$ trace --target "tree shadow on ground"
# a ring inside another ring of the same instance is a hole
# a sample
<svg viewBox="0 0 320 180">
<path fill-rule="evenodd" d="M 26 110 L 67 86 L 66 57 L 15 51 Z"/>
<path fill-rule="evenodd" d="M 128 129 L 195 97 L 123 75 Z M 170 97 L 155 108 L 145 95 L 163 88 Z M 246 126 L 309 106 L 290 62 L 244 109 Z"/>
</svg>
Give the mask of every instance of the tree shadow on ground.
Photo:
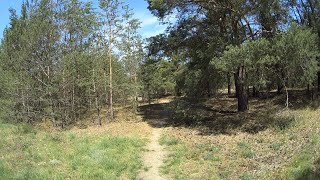
<svg viewBox="0 0 320 180">
<path fill-rule="evenodd" d="M 250 105 L 250 110 L 245 113 L 237 113 L 237 99 L 224 96 L 211 99 L 201 100 L 195 100 L 188 98 L 177 98 L 169 103 L 145 105 L 140 107 L 139 111 L 144 118 L 144 120 L 154 127 L 162 127 L 166 126 L 191 128 L 198 130 L 200 135 L 235 134 L 239 132 L 244 132 L 254 134 L 271 127 L 275 127 L 281 130 L 288 128 L 295 121 L 291 116 L 285 117 L 275 115 L 280 111 L 284 109 L 285 99 L 284 95 L 278 96 L 270 93 L 269 98 L 251 98 L 249 103 Z M 296 109 L 306 107 L 306 103 L 297 92 L 291 92 L 291 105 Z M 320 106 L 314 106 L 314 108 L 318 108 Z"/>
<path fill-rule="evenodd" d="M 169 126 L 170 126 L 169 115 L 168 111 L 166 109 L 166 105 L 167 107 L 168 103 L 159 103 L 157 104 L 153 104 L 140 106 L 138 109 L 139 114 L 142 115 L 144 120 L 153 127 L 158 128 Z"/>
</svg>

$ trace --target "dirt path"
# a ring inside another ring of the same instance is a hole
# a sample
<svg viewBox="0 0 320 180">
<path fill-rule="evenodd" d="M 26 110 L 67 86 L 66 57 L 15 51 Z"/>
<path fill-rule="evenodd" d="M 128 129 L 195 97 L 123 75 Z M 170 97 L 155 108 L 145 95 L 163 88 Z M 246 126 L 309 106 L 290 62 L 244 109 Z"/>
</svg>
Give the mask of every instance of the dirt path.
<svg viewBox="0 0 320 180">
<path fill-rule="evenodd" d="M 163 130 L 166 126 L 168 115 L 164 107 L 166 102 L 161 102 L 157 104 L 148 105 L 140 108 L 141 112 L 143 113 L 144 119 L 152 128 L 152 133 L 149 144 L 146 147 L 146 151 L 143 157 L 144 165 L 145 168 L 139 173 L 138 179 L 147 180 L 163 180 L 168 178 L 161 176 L 160 169 L 165 159 L 166 153 L 164 147 L 159 144 L 159 140 L 162 134 Z"/>
<path fill-rule="evenodd" d="M 138 179 L 149 180 L 164 180 L 165 178 L 160 175 L 160 168 L 162 165 L 166 154 L 163 148 L 159 143 L 159 140 L 161 136 L 163 128 L 153 128 L 153 130 L 151 138 L 149 143 L 146 148 L 147 151 L 144 155 L 143 159 L 145 168 L 140 174 Z"/>
</svg>

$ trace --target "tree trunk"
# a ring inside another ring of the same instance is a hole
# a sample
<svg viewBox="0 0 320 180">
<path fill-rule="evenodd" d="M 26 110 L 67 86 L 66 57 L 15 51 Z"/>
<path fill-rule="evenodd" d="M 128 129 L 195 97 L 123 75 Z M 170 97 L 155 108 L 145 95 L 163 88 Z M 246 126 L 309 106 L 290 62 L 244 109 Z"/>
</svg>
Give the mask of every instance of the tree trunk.
<svg viewBox="0 0 320 180">
<path fill-rule="evenodd" d="M 97 119 L 100 126 L 102 125 L 101 119 L 100 116 L 100 108 L 98 98 L 99 100 L 99 96 L 96 89 L 95 74 L 95 69 L 93 69 L 93 79 L 92 77 L 93 83 L 93 88 L 95 99 L 95 105 L 97 112 Z"/>
<path fill-rule="evenodd" d="M 149 84 L 147 90 L 148 88 L 148 104 L 151 105 L 151 97 L 150 90 L 150 86 Z"/>
<path fill-rule="evenodd" d="M 284 86 L 279 82 L 277 85 L 277 94 L 279 95 L 283 93 L 283 90 Z"/>
<path fill-rule="evenodd" d="M 248 95 L 247 86 L 245 82 L 246 78 L 246 73 L 245 68 L 244 66 L 240 66 L 239 68 L 238 66 L 238 70 L 236 74 L 236 90 L 239 91 L 235 94 L 237 94 L 238 102 L 238 111 L 240 112 L 244 112 L 248 110 L 249 109 L 248 102 Z"/>
<path fill-rule="evenodd" d="M 50 94 L 51 105 L 52 111 L 50 115 L 51 117 L 51 121 L 53 125 L 53 127 L 57 127 L 56 119 L 55 115 L 55 111 L 54 108 L 55 110 L 53 99 L 51 93 Z M 63 127 L 63 123 L 61 123 L 62 125 Z"/>
<path fill-rule="evenodd" d="M 26 103 L 26 98 L 25 97 L 23 88 L 20 89 L 22 89 L 21 92 L 22 107 L 22 113 L 21 117 L 28 116 L 28 114 L 26 114 L 27 110 Z"/>
<path fill-rule="evenodd" d="M 288 88 L 285 86 L 284 86 L 286 94 L 286 105 L 285 103 L 286 108 L 289 108 L 289 95 Z"/>
<path fill-rule="evenodd" d="M 307 96 L 312 102 L 314 100 L 315 96 L 315 91 L 314 93 L 315 89 L 315 83 L 310 84 L 312 85 L 308 84 L 307 91 Z"/>
<path fill-rule="evenodd" d="M 72 115 L 72 119 L 75 119 L 76 117 L 75 102 L 75 84 L 74 77 L 73 77 L 72 92 L 72 101 L 71 105 Z"/>
<path fill-rule="evenodd" d="M 65 81 L 66 83 L 65 76 L 65 72 L 63 69 L 62 75 L 63 73 L 62 83 L 63 97 L 62 104 L 63 112 L 64 112 L 62 116 L 61 124 L 67 124 L 67 118 L 69 113 L 66 108 L 68 107 L 68 104 L 69 100 L 67 99 L 66 92 Z"/>
<path fill-rule="evenodd" d="M 82 106 L 81 103 L 81 99 L 85 97 L 81 97 L 82 93 L 81 95 L 81 89 L 79 85 L 80 81 L 80 77 L 79 66 L 77 62 L 77 80 L 76 80 L 78 85 L 77 86 L 77 118 L 79 122 L 81 119 L 81 110 Z"/>
<path fill-rule="evenodd" d="M 109 94 L 110 108 L 109 106 L 110 110 L 110 117 L 113 121 L 114 118 L 113 105 L 113 83 L 112 85 L 113 78 L 112 61 L 112 50 L 113 46 L 112 48 L 113 42 L 113 31 L 112 27 L 113 25 L 113 21 L 110 21 L 109 28 L 109 42 L 110 40 L 109 49 L 109 68 L 110 72 L 109 77 Z"/>
<path fill-rule="evenodd" d="M 108 95 L 108 91 L 107 76 L 107 72 L 106 71 L 108 70 L 104 69 L 104 89 L 105 93 L 104 91 L 105 95 L 105 104 L 109 105 L 108 104 L 109 102 Z"/>
<path fill-rule="evenodd" d="M 110 55 L 110 83 L 109 81 L 110 87 L 110 91 L 108 92 L 110 92 L 109 96 L 110 104 L 110 115 L 111 119 L 114 119 L 113 104 L 113 91 L 112 76 L 112 55 Z"/>
<path fill-rule="evenodd" d="M 138 98 L 138 90 L 137 88 L 138 84 L 137 79 L 138 81 L 137 76 L 137 70 L 135 67 L 134 74 L 134 91 L 135 89 L 134 96 L 134 112 L 137 113 L 137 109 L 139 105 Z"/>
<path fill-rule="evenodd" d="M 314 84 L 311 89 L 311 101 L 314 101 L 315 97 L 315 93 L 314 90 L 315 92 L 314 88 L 315 90 L 314 86 Z"/>
<path fill-rule="evenodd" d="M 211 90 L 209 78 L 208 78 L 206 82 L 207 96 L 209 99 L 211 96 Z"/>
<path fill-rule="evenodd" d="M 253 86 L 253 91 L 252 89 L 253 92 L 252 93 L 253 97 L 257 97 L 257 91 L 255 86 Z"/>
<path fill-rule="evenodd" d="M 231 94 L 231 80 L 230 73 L 227 73 L 228 89 L 228 96 L 232 95 Z"/>
<path fill-rule="evenodd" d="M 318 94 L 320 91 L 320 72 L 318 72 Z"/>
<path fill-rule="evenodd" d="M 237 86 L 238 82 L 237 84 L 238 80 L 238 76 L 237 73 L 234 73 L 234 77 L 235 89 L 235 95 L 238 99 L 239 95 L 238 96 L 239 92 L 238 85 Z"/>
</svg>

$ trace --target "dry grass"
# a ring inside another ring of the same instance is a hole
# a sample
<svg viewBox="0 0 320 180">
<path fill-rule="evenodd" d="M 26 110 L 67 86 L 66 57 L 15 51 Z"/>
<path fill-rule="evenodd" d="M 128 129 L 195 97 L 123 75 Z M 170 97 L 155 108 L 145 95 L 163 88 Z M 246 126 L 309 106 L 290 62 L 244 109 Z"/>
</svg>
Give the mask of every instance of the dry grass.
<svg viewBox="0 0 320 180">
<path fill-rule="evenodd" d="M 103 126 L 91 126 L 85 129 L 80 129 L 76 127 L 72 128 L 71 131 L 77 134 L 85 134 L 91 136 L 97 136 L 107 134 L 114 136 L 123 135 L 131 137 L 135 137 L 146 138 L 150 136 L 152 131 L 151 127 L 146 123 L 144 122 L 127 122 L 123 121 L 121 122 L 111 122 L 107 124 L 101 125 Z"/>
<path fill-rule="evenodd" d="M 21 125 L 9 125 L 0 123 L 0 133 L 2 137 L 0 147 L 0 179 L 95 179 L 135 179 L 138 173 L 143 166 L 141 158 L 146 142 L 145 138 L 137 136 L 135 132 L 127 130 L 120 133 L 121 135 L 115 135 L 120 132 L 115 132 L 103 127 L 99 129 L 93 128 L 82 130 L 52 131 L 52 132 L 36 129 L 33 127 Z M 122 134 L 129 131 L 129 134 Z M 116 128 L 118 126 L 111 126 Z M 129 137 L 132 135 L 136 137 Z"/>
<path fill-rule="evenodd" d="M 152 129 L 147 123 L 143 121 L 143 117 L 132 112 L 132 110 L 128 107 L 116 107 L 115 110 L 116 114 L 116 118 L 112 121 L 107 117 L 108 109 L 102 109 L 101 117 L 102 121 L 102 126 L 97 125 L 96 114 L 95 110 L 90 111 L 78 122 L 74 124 L 70 124 L 65 130 L 67 130 L 76 134 L 92 136 L 98 136 L 107 134 L 115 136 L 122 135 L 133 137 L 147 138 L 151 135 Z M 53 127 L 50 120 L 44 120 L 43 122 L 35 124 L 36 128 L 44 130 L 48 132 L 52 132 L 61 131 L 59 127 L 57 128 Z"/>
<path fill-rule="evenodd" d="M 116 119 L 115 121 L 106 123 L 106 118 L 102 126 L 98 126 L 91 122 L 89 115 L 88 118 L 81 121 L 81 123 L 74 125 L 62 130 L 61 129 L 53 128 L 51 122 L 47 121 L 33 126 L 21 124 L 8 124 L 0 122 L 0 133 L 1 137 L 0 142 L 0 179 L 101 179 L 136 179 L 139 171 L 143 168 L 143 162 L 141 158 L 146 144 L 151 133 L 152 129 L 147 123 L 141 121 L 141 117 L 137 116 L 129 120 L 123 119 Z M 122 109 L 117 109 L 118 113 L 118 117 L 128 115 L 128 117 L 135 115 Z"/>
<path fill-rule="evenodd" d="M 169 153 L 161 172 L 175 179 L 308 179 L 316 179 L 320 170 L 320 110 L 316 103 L 307 107 L 304 100 L 298 97 L 292 96 L 291 109 L 287 110 L 283 108 L 283 97 L 275 97 L 268 99 L 250 99 L 250 111 L 246 113 L 236 113 L 236 99 L 222 96 L 207 100 L 195 100 L 166 98 L 152 104 L 141 106 L 139 111 L 140 115 L 133 114 L 129 108 L 116 107 L 116 119 L 111 122 L 106 118 L 107 110 L 102 111 L 103 126 L 96 126 L 94 111 L 90 113 L 79 123 L 64 131 L 54 129 L 49 121 L 36 125 L 36 128 L 4 124 L 0 124 L 0 133 L 3 137 L 0 144 L 0 177 L 10 177 L 14 171 L 21 177 L 29 176 L 39 178 L 52 176 L 52 173 L 58 172 L 54 178 L 88 177 L 95 179 L 106 177 L 113 178 L 118 177 L 124 179 L 136 178 L 137 173 L 143 166 L 140 158 L 144 146 L 151 134 L 153 127 L 161 127 L 165 126 L 163 135 L 160 139 L 160 144 L 165 145 Z M 104 171 L 94 168 L 98 157 L 100 165 Z M 86 171 L 87 166 L 92 166 L 92 172 Z M 104 154 L 109 156 L 100 156 Z"/>
<path fill-rule="evenodd" d="M 163 172 L 172 176 L 176 179 L 278 179 L 297 179 L 299 174 L 305 169 L 292 168 L 296 160 L 302 153 L 311 155 L 307 160 L 310 166 L 320 157 L 320 151 L 315 148 L 320 146 L 320 114 L 320 110 L 316 108 L 307 108 L 291 110 L 284 110 L 278 102 L 282 99 L 278 97 L 269 100 L 255 99 L 251 100 L 250 105 L 251 110 L 247 113 L 235 113 L 236 107 L 236 103 L 234 99 L 224 97 L 198 103 L 192 107 L 203 107 L 208 108 L 202 112 L 210 113 L 199 123 L 192 124 L 174 123 L 175 127 L 167 128 L 164 136 L 172 139 L 169 141 L 179 142 L 173 145 L 168 144 L 168 148 L 172 155 L 167 159 L 166 164 L 163 168 Z M 253 127 L 254 127 L 261 127 L 252 132 Z M 311 151 L 305 152 L 307 146 Z"/>
</svg>

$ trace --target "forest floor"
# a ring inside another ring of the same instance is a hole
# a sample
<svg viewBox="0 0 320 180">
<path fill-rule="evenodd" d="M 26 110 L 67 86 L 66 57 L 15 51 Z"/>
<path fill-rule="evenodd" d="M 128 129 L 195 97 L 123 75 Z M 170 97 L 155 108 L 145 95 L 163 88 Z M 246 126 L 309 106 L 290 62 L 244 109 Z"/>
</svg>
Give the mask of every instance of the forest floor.
<svg viewBox="0 0 320 180">
<path fill-rule="evenodd" d="M 303 94 L 291 93 L 290 98 L 290 109 L 284 109 L 285 96 L 270 96 L 266 98 L 250 98 L 250 111 L 245 113 L 238 113 L 235 98 L 222 95 L 216 98 L 205 99 L 171 98 L 162 98 L 149 105 L 145 104 L 140 106 L 137 115 L 131 114 L 127 108 L 117 108 L 117 118 L 115 122 L 104 122 L 102 127 L 92 125 L 92 114 L 82 120 L 81 124 L 73 126 L 65 130 L 58 130 L 51 128 L 49 123 L 41 123 L 34 126 L 22 124 L 13 124 L 0 122 L 0 148 L 0 179 L 145 179 L 247 179 L 320 179 L 320 117 L 319 100 L 310 102 L 302 98 Z"/>
<path fill-rule="evenodd" d="M 250 98 L 250 110 L 246 113 L 239 113 L 236 111 L 237 105 L 236 99 L 223 96 L 216 98 L 198 100 L 182 98 L 178 98 L 165 105 L 168 112 L 169 116 L 164 132 L 160 140 L 160 144 L 165 145 L 168 153 L 167 157 L 161 169 L 162 174 L 175 179 L 289 179 L 320 179 L 320 118 L 319 99 L 313 102 L 309 102 L 303 98 L 303 94 L 292 93 L 290 96 L 290 109 L 284 108 L 285 101 L 285 97 L 279 96 L 272 96 L 267 98 Z"/>
</svg>

